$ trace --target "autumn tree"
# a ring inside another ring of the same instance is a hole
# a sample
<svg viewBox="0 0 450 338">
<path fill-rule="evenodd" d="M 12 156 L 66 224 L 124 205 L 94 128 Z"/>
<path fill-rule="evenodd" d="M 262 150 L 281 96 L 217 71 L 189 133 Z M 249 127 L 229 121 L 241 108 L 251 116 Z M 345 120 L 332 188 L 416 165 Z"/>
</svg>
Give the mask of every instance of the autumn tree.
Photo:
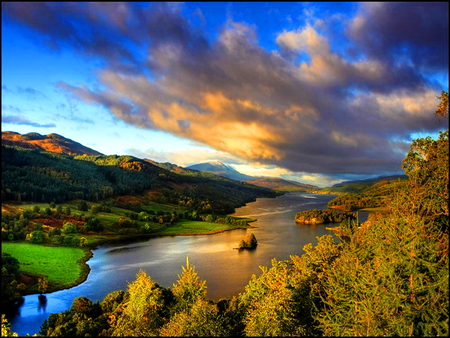
<svg viewBox="0 0 450 338">
<path fill-rule="evenodd" d="M 113 318 L 111 324 L 113 336 L 149 336 L 156 335 L 160 326 L 163 324 L 160 312 L 164 305 L 162 290 L 142 269 L 136 274 L 136 280 L 128 285 L 128 292 L 129 296 L 127 302 L 121 303 L 122 313 L 117 318 Z"/>
<path fill-rule="evenodd" d="M 182 273 L 178 275 L 178 279 L 177 283 L 173 285 L 172 291 L 175 297 L 176 303 L 174 309 L 175 312 L 183 310 L 188 309 L 200 299 L 205 299 L 207 290 L 206 281 L 201 280 L 193 265 L 190 264 L 187 256 L 186 261 L 186 267 L 182 267 Z"/>
</svg>

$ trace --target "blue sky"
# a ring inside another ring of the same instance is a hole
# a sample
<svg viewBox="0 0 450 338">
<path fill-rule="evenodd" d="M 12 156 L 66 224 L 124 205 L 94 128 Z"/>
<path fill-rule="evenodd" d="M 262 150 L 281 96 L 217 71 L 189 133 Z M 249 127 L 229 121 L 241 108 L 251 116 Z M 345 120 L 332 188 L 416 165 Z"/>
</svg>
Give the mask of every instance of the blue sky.
<svg viewBox="0 0 450 338">
<path fill-rule="evenodd" d="M 346 180 L 401 173 L 401 162 L 408 150 L 411 139 L 421 135 L 434 135 L 448 127 L 446 121 L 439 121 L 433 114 L 437 104 L 436 96 L 448 88 L 448 3 L 271 2 L 103 3 L 2 3 L 2 131 L 57 133 L 106 154 L 126 154 L 185 166 L 209 160 L 221 160 L 243 173 L 256 176 L 275 176 L 323 186 Z"/>
</svg>

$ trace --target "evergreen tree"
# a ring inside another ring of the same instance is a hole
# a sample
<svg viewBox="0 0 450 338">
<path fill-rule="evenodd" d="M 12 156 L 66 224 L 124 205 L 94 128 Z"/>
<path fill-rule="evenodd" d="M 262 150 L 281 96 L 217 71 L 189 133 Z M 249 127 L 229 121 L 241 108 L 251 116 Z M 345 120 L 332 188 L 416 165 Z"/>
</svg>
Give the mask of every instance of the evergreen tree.
<svg viewBox="0 0 450 338">
<path fill-rule="evenodd" d="M 186 259 L 186 267 L 182 267 L 182 273 L 178 275 L 178 279 L 177 283 L 173 285 L 172 291 L 175 297 L 176 304 L 175 307 L 175 312 L 188 309 L 200 299 L 205 299 L 207 286 L 206 285 L 206 281 L 202 281 L 195 270 L 195 266 L 190 265 L 188 257 Z"/>
</svg>

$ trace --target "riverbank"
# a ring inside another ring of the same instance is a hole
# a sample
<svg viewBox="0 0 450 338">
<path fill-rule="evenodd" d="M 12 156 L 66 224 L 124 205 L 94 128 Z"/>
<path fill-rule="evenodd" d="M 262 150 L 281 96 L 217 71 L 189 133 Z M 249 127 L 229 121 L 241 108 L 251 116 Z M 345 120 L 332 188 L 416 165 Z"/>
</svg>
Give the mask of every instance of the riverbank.
<svg viewBox="0 0 450 338">
<path fill-rule="evenodd" d="M 126 235 L 106 235 L 96 236 L 95 240 L 91 239 L 90 243 L 84 248 L 79 248 L 61 247 L 27 243 L 25 242 L 6 242 L 2 249 L 3 252 L 10 253 L 14 257 L 18 259 L 21 266 L 21 275 L 19 283 L 23 283 L 25 286 L 22 296 L 28 295 L 39 294 L 38 287 L 38 278 L 45 276 L 48 280 L 48 286 L 44 293 L 50 293 L 74 287 L 86 281 L 90 272 L 90 268 L 87 262 L 93 257 L 93 250 L 99 246 L 110 243 L 148 239 L 157 237 L 176 236 L 196 236 L 213 235 L 233 230 L 257 228 L 248 224 L 257 220 L 246 217 L 247 225 L 243 226 L 232 225 L 200 222 L 196 223 L 191 221 L 184 224 L 180 224 L 178 229 L 171 227 L 155 233 Z M 48 257 L 52 257 L 58 249 L 69 250 L 82 250 L 83 254 L 76 262 L 61 257 L 52 263 L 52 259 L 43 261 L 42 255 L 23 255 L 24 252 L 32 251 L 36 253 L 42 251 L 53 250 L 52 254 L 44 254 Z M 79 271 L 78 275 L 70 277 L 65 271 Z M 218 229 L 204 231 L 208 225 L 218 227 Z M 63 276 L 71 279 L 61 282 Z M 45 265 L 45 270 L 38 270 L 43 268 Z M 17 246 L 17 250 L 12 249 Z M 192 227 L 186 227 L 187 224 Z M 26 250 L 22 249 L 26 246 Z"/>
</svg>

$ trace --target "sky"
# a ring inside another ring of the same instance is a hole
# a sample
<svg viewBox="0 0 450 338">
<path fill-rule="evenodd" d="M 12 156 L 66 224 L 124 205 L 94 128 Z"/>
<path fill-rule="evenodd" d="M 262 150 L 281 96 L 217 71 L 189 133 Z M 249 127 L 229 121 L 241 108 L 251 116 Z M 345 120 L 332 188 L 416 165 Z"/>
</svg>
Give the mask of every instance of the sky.
<svg viewBox="0 0 450 338">
<path fill-rule="evenodd" d="M 343 181 L 404 173 L 400 165 L 413 139 L 430 135 L 436 137 L 439 131 L 448 129 L 448 121 L 439 120 L 434 114 L 441 91 L 448 91 L 449 38 L 448 2 L 170 2 L 164 3 L 122 2 L 2 2 L 2 130 L 22 133 L 59 134 L 105 154 L 129 155 L 186 166 L 210 160 L 219 160 L 247 175 L 281 177 L 324 187 Z"/>
</svg>

